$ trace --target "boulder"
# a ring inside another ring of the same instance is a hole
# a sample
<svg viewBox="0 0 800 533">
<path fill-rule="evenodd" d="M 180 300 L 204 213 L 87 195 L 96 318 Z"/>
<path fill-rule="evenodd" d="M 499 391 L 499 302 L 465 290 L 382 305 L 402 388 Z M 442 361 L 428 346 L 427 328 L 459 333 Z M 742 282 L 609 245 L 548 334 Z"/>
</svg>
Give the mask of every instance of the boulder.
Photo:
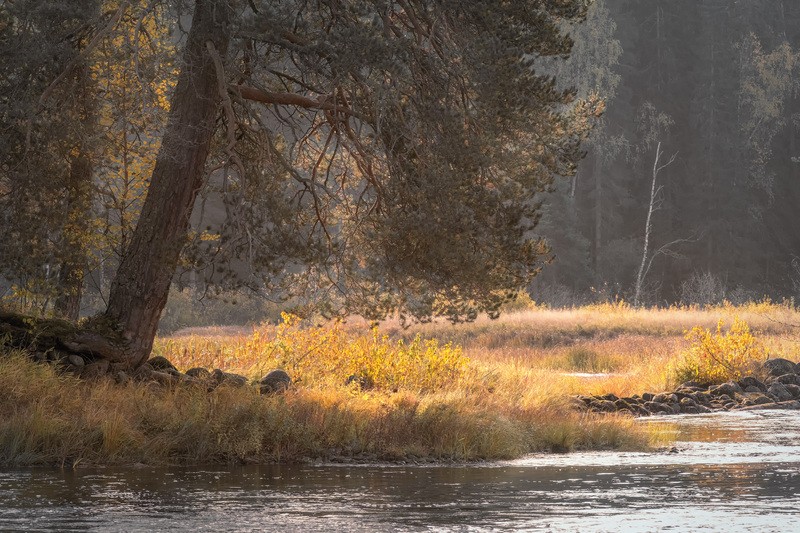
<svg viewBox="0 0 800 533">
<path fill-rule="evenodd" d="M 668 393 L 662 393 L 656 395 L 653 399 L 653 401 L 659 403 L 674 404 L 678 404 L 679 400 L 676 394 Z"/>
<path fill-rule="evenodd" d="M 151 358 L 146 362 L 153 368 L 151 369 L 162 372 L 178 372 L 177 368 L 172 364 L 169 360 L 162 356 L 155 356 Z"/>
<path fill-rule="evenodd" d="M 247 385 L 247 378 L 238 374 L 225 372 L 219 369 L 214 369 L 211 373 L 211 377 L 218 387 L 223 385 L 235 387 L 241 387 Z"/>
<path fill-rule="evenodd" d="M 266 374 L 259 382 L 261 394 L 270 394 L 283 392 L 291 386 L 292 381 L 289 375 L 284 371 L 279 369 L 275 369 Z"/>
<path fill-rule="evenodd" d="M 197 367 L 188 369 L 185 374 L 191 377 L 203 380 L 211 378 L 211 372 L 205 368 Z"/>
<path fill-rule="evenodd" d="M 784 386 L 786 390 L 792 394 L 794 399 L 796 399 L 800 398 L 800 386 L 792 384 L 785 384 Z"/>
<path fill-rule="evenodd" d="M 74 354 L 67 356 L 68 363 L 77 369 L 82 369 L 85 365 L 85 361 L 81 356 Z"/>
<path fill-rule="evenodd" d="M 710 391 L 711 394 L 717 396 L 726 395 L 732 398 L 734 397 L 736 393 L 740 393 L 744 391 L 737 382 L 730 381 L 716 386 L 711 388 Z"/>
<path fill-rule="evenodd" d="M 598 399 L 594 400 L 591 406 L 592 410 L 602 412 L 613 412 L 617 410 L 616 406 L 611 400 Z"/>
<path fill-rule="evenodd" d="M 738 410 L 747 411 L 755 411 L 769 409 L 779 409 L 800 410 L 800 402 L 793 400 L 788 401 L 773 403 L 767 403 L 752 405 L 743 406 Z"/>
<path fill-rule="evenodd" d="M 792 372 L 788 374 L 784 374 L 779 376 L 774 380 L 783 384 L 791 384 L 795 385 L 798 384 L 798 376 Z"/>
<path fill-rule="evenodd" d="M 754 394 L 753 396 L 748 398 L 748 403 L 754 405 L 759 405 L 771 403 L 775 403 L 772 399 L 762 394 Z"/>
<path fill-rule="evenodd" d="M 790 400 L 794 399 L 793 393 L 789 392 L 785 385 L 776 382 L 776 383 L 771 384 L 767 391 L 767 394 L 775 398 L 776 401 L 781 402 Z"/>
<path fill-rule="evenodd" d="M 705 390 L 708 388 L 707 386 L 695 381 L 689 381 L 682 384 L 678 387 L 679 390 L 682 389 L 690 391 L 696 391 Z"/>
<path fill-rule="evenodd" d="M 764 362 L 762 366 L 769 374 L 776 377 L 787 374 L 796 374 L 796 365 L 794 362 L 781 358 L 771 358 Z"/>
<path fill-rule="evenodd" d="M 180 378 L 171 373 L 153 370 L 149 375 L 149 379 L 151 382 L 155 382 L 159 384 L 159 385 L 168 386 L 174 385 L 180 382 Z"/>
<path fill-rule="evenodd" d="M 748 387 L 754 387 L 758 389 L 762 392 L 766 392 L 766 385 L 762 382 L 756 378 L 751 376 L 747 376 L 742 378 L 738 382 L 739 386 L 746 392 Z"/>
<path fill-rule="evenodd" d="M 95 362 L 91 363 L 83 367 L 80 374 L 81 378 L 86 379 L 95 379 L 108 374 L 110 367 L 110 362 L 104 358 Z"/>
</svg>

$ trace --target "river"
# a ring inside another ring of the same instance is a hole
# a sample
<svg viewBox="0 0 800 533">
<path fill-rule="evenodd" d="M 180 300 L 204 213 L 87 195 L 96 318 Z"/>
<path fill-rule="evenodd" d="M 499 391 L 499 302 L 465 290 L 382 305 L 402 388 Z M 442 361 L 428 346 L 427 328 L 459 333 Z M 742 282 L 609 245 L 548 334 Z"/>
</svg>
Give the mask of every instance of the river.
<svg viewBox="0 0 800 533">
<path fill-rule="evenodd" d="M 25 469 L 0 471 L 0 531 L 107 531 L 111 532 L 166 531 L 327 531 L 593 531 L 800 531 L 800 413 L 793 411 L 761 411 L 644 419 L 640 423 L 655 424 L 675 437 L 674 449 L 655 453 L 598 452 L 529 456 L 519 460 L 477 465 L 420 466 L 408 465 L 288 465 L 197 468 L 129 468 Z"/>
</svg>

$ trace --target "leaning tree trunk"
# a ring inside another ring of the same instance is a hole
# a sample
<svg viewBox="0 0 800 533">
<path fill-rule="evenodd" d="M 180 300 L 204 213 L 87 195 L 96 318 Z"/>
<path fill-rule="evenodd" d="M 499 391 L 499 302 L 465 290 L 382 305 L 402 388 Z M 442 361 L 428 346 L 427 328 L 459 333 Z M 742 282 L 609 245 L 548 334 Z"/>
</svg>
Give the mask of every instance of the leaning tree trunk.
<svg viewBox="0 0 800 533">
<path fill-rule="evenodd" d="M 197 0 L 178 82 L 172 99 L 169 120 L 157 158 L 146 199 L 138 222 L 112 285 L 106 316 L 118 325 L 127 344 L 123 363 L 133 368 L 144 362 L 150 353 L 161 313 L 166 303 L 170 286 L 182 249 L 187 238 L 190 215 L 197 195 L 202 185 L 204 169 L 221 101 L 214 63 L 205 43 L 210 42 L 224 58 L 230 37 L 231 9 L 227 0 Z"/>
</svg>

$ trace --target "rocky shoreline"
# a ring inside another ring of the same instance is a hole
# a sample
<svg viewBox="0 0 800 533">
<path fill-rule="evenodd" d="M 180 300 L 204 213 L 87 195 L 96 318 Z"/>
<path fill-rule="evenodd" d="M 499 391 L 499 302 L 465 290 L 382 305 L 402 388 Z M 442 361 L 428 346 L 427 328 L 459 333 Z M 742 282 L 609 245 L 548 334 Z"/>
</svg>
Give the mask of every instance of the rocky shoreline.
<svg viewBox="0 0 800 533">
<path fill-rule="evenodd" d="M 709 413 L 719 411 L 777 409 L 789 409 L 800 410 L 800 365 L 786 359 L 774 358 L 764 362 L 761 368 L 752 374 L 738 380 L 719 384 L 705 384 L 694 382 L 684 383 L 672 392 L 654 393 L 645 393 L 628 397 L 618 397 L 613 394 L 589 396 L 577 396 L 577 404 L 579 408 L 592 412 L 629 414 L 635 416 Z"/>
</svg>

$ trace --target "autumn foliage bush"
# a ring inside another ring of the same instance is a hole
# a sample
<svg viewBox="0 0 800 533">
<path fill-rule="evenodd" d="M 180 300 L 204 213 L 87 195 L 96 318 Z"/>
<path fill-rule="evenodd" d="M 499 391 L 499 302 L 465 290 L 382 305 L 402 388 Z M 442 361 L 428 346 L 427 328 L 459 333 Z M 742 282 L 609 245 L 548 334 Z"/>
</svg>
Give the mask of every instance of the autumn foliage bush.
<svg viewBox="0 0 800 533">
<path fill-rule="evenodd" d="M 679 382 L 692 380 L 703 383 L 720 383 L 732 380 L 737 380 L 756 369 L 767 357 L 767 350 L 763 343 L 752 334 L 746 321 L 736 317 L 728 329 L 724 331 L 724 322 L 720 319 L 715 331 L 697 326 L 688 331 L 684 336 L 691 345 L 681 355 L 674 366 L 676 377 Z"/>
</svg>

